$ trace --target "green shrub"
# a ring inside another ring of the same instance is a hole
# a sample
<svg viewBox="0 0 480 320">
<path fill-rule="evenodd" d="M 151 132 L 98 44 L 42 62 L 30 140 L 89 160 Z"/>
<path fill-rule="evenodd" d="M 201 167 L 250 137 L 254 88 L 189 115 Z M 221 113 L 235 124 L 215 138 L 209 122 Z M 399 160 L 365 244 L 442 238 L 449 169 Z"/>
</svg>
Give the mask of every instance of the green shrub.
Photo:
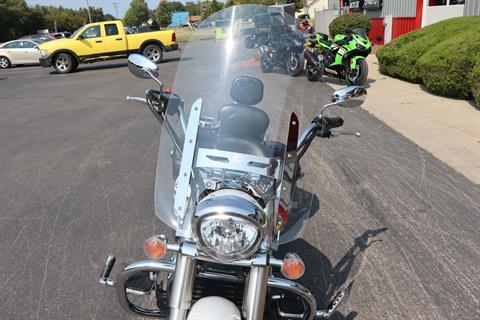
<svg viewBox="0 0 480 320">
<path fill-rule="evenodd" d="M 478 108 L 479 107 L 480 109 L 480 57 L 479 59 L 478 57 L 477 62 L 470 75 L 470 82 L 472 85 L 472 94 Z"/>
<path fill-rule="evenodd" d="M 359 28 L 365 29 L 366 32 L 369 33 L 371 29 L 371 24 L 370 19 L 366 16 L 362 14 L 356 13 L 350 13 L 338 17 L 331 22 L 329 26 L 329 31 L 331 36 L 334 36 L 338 34 L 346 34 L 349 30 Z"/>
<path fill-rule="evenodd" d="M 425 84 L 428 89 L 435 93 L 451 97 L 468 98 L 473 95 L 475 79 L 471 75 L 480 51 L 480 16 L 463 17 L 446 20 L 406 34 L 394 40 L 377 51 L 377 56 L 380 68 L 380 72 L 385 74 L 412 82 Z"/>
</svg>

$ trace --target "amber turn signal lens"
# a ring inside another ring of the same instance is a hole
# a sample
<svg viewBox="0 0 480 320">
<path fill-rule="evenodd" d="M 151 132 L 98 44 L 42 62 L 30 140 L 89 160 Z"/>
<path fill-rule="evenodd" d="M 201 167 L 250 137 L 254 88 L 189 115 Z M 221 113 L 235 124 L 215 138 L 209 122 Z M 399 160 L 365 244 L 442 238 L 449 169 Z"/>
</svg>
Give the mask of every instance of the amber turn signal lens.
<svg viewBox="0 0 480 320">
<path fill-rule="evenodd" d="M 151 259 L 160 259 L 164 257 L 167 251 L 167 244 L 166 239 L 164 236 L 156 235 L 147 239 L 144 244 L 144 251 L 147 257 Z"/>
<path fill-rule="evenodd" d="M 281 272 L 285 278 L 292 280 L 294 280 L 298 279 L 303 276 L 303 275 L 305 271 L 305 266 L 303 262 L 299 256 L 293 253 L 288 253 L 285 257 L 283 261 L 283 263 L 281 267 Z"/>
</svg>

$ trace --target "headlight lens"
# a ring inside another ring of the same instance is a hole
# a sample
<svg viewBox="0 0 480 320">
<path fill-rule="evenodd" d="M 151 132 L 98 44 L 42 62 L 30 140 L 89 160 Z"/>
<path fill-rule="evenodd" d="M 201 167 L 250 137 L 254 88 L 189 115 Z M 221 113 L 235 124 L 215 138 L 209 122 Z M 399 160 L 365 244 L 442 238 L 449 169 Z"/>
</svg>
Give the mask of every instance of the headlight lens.
<svg viewBox="0 0 480 320">
<path fill-rule="evenodd" d="M 217 257 L 223 259 L 236 259 L 248 255 L 252 248 L 256 249 L 255 245 L 258 243 L 259 233 L 257 226 L 250 222 L 242 218 L 230 216 L 213 216 L 203 219 L 200 223 L 200 235 L 202 243 L 208 248 L 210 252 L 214 252 Z"/>
<path fill-rule="evenodd" d="M 246 193 L 241 191 L 228 189 L 223 189 L 214 192 L 202 199 L 197 205 L 195 214 L 193 227 L 197 242 L 201 250 L 215 259 L 222 261 L 231 261 L 246 258 L 250 256 L 257 251 L 263 238 L 267 224 L 267 217 L 265 212 L 255 199 Z"/>
<path fill-rule="evenodd" d="M 44 56 L 48 56 L 50 54 L 48 50 L 44 49 L 41 49 L 39 50 L 41 55 Z"/>
</svg>

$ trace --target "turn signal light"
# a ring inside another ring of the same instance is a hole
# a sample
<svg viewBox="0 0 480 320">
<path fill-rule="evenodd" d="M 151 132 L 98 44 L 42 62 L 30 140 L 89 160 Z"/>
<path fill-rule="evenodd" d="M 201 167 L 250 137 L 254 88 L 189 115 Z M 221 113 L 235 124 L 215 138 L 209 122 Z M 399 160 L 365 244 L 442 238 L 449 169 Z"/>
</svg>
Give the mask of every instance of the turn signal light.
<svg viewBox="0 0 480 320">
<path fill-rule="evenodd" d="M 305 266 L 302 260 L 297 254 L 291 253 L 287 253 L 283 261 L 283 263 L 280 270 L 281 270 L 282 275 L 286 278 L 291 280 L 295 280 L 298 279 L 304 275 L 305 270 Z"/>
<path fill-rule="evenodd" d="M 160 259 L 164 257 L 166 255 L 167 251 L 167 244 L 166 237 L 163 235 L 154 235 L 146 240 L 144 243 L 144 251 L 147 257 L 151 259 Z"/>
</svg>

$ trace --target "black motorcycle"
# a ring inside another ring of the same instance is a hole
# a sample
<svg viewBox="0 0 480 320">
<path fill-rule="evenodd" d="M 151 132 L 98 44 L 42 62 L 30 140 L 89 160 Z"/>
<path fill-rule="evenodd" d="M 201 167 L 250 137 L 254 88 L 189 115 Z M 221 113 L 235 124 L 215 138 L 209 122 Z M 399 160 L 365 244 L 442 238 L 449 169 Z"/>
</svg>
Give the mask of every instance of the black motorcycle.
<svg viewBox="0 0 480 320">
<path fill-rule="evenodd" d="M 304 65 L 303 48 L 304 50 L 304 38 L 296 33 L 288 33 L 271 37 L 266 45 L 262 45 L 259 47 L 261 55 L 260 62 L 262 72 L 267 73 L 272 71 L 275 66 L 279 66 L 286 69 L 286 70 L 290 76 L 297 76 L 303 71 Z"/>
</svg>

